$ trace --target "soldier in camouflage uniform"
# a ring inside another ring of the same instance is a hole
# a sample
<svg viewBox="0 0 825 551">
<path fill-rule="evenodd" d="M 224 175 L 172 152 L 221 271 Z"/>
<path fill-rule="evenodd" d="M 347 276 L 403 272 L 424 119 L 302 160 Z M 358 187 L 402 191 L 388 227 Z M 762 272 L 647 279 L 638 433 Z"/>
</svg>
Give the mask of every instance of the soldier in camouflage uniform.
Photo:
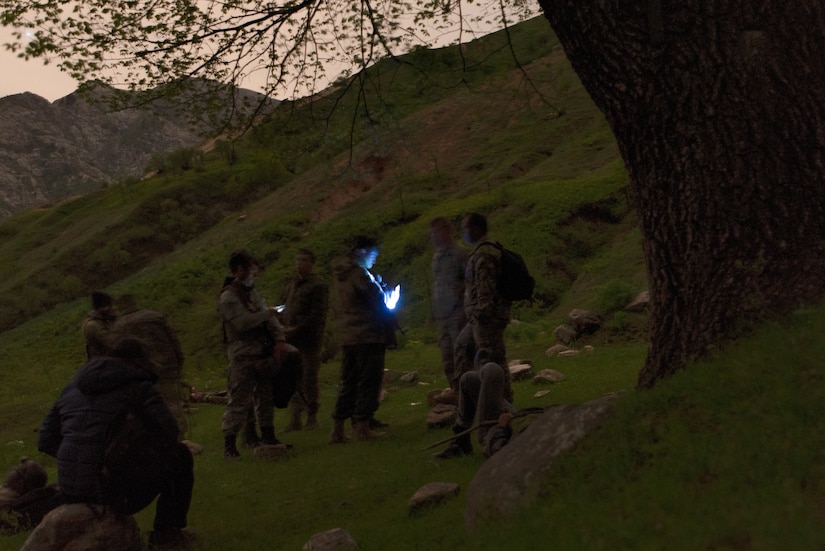
<svg viewBox="0 0 825 551">
<path fill-rule="evenodd" d="M 433 290 L 431 304 L 432 315 L 439 328 L 439 347 L 441 351 L 443 372 L 452 392 L 457 393 L 460 374 L 456 372 L 454 365 L 454 345 L 459 334 L 466 324 L 466 317 L 463 306 L 465 286 L 465 269 L 468 256 L 468 252 L 453 240 L 453 229 L 448 219 L 444 217 L 437 217 L 430 222 L 430 234 L 431 240 L 436 249 L 432 257 L 431 265 L 433 280 Z"/>
<path fill-rule="evenodd" d="M 307 412 L 306 429 L 317 429 L 317 414 L 319 407 L 319 395 L 318 378 L 321 362 L 321 355 L 328 302 L 328 287 L 321 277 L 313 272 L 315 257 L 311 251 L 303 249 L 296 254 L 295 261 L 296 272 L 287 285 L 283 295 L 284 310 L 282 315 L 287 341 L 299 349 L 303 362 L 303 377 L 298 386 L 298 390 L 290 401 L 291 419 L 286 431 L 300 430 L 302 426 L 301 414 L 305 408 Z"/>
<path fill-rule="evenodd" d="M 108 352 L 109 338 L 112 325 L 116 319 L 113 297 L 103 292 L 97 291 L 91 294 L 92 309 L 82 323 L 82 333 L 84 337 L 87 359 L 97 356 L 106 356 Z"/>
<path fill-rule="evenodd" d="M 179 435 L 182 439 L 188 427 L 184 412 L 188 391 L 182 380 L 182 370 L 184 358 L 178 338 L 161 313 L 150 309 L 138 309 L 133 295 L 124 295 L 118 298 L 117 306 L 119 315 L 112 328 L 112 333 L 123 336 L 132 336 L 142 341 L 148 349 L 155 373 L 158 377 L 155 386 L 178 423 L 180 431 Z"/>
<path fill-rule="evenodd" d="M 465 284 L 464 307 L 468 322 L 457 338 L 455 352 L 455 363 L 456 371 L 462 374 L 472 370 L 476 350 L 483 348 L 490 351 L 490 360 L 503 367 L 505 375 L 505 399 L 512 402 L 513 397 L 506 357 L 504 338 L 504 331 L 510 320 L 511 302 L 500 296 L 497 286 L 501 262 L 501 252 L 487 236 L 487 220 L 482 214 L 470 213 L 463 218 L 461 226 L 464 240 L 473 247 L 468 259 L 465 272 Z"/>
<path fill-rule="evenodd" d="M 222 320 L 229 361 L 227 387 L 229 398 L 222 422 L 225 457 L 232 459 L 240 456 L 236 444 L 237 436 L 247 420 L 248 408 L 254 403 L 256 417 L 261 429 L 262 443 L 271 445 L 280 443 L 275 436 L 273 422 L 274 412 L 272 382 L 272 374 L 277 366 L 285 362 L 289 351 L 283 327 L 276 317 L 276 309 L 268 306 L 254 287 L 260 265 L 246 251 L 235 251 L 230 257 L 229 266 L 234 278 L 220 293 L 218 307 Z"/>
</svg>

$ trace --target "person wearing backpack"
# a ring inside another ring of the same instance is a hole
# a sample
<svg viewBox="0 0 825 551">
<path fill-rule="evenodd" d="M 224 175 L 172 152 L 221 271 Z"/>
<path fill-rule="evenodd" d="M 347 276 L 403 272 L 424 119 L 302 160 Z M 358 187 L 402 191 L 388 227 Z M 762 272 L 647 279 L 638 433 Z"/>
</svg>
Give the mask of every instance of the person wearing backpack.
<svg viewBox="0 0 825 551">
<path fill-rule="evenodd" d="M 157 497 L 156 513 L 149 543 L 152 548 L 181 545 L 191 541 L 192 535 L 186 528 L 194 481 L 192 455 L 186 446 L 178 441 L 178 424 L 154 385 L 157 377 L 152 370 L 148 353 L 143 343 L 134 337 L 123 337 L 114 341 L 108 355 L 94 357 L 78 370 L 73 380 L 66 386 L 46 417 L 39 432 L 38 450 L 56 458 L 61 499 L 55 501 L 55 507 L 65 503 L 88 503 L 104 505 L 117 514 L 133 514 L 147 506 Z M 129 428 L 132 439 L 124 438 L 124 428 Z"/>
<path fill-rule="evenodd" d="M 510 320 L 511 310 L 511 301 L 502 296 L 499 290 L 499 278 L 501 271 L 502 249 L 494 242 L 488 238 L 487 218 L 479 213 L 471 212 L 464 217 L 461 224 L 462 235 L 465 241 L 473 247 L 468 258 L 465 270 L 464 310 L 467 318 L 467 323 L 458 336 L 455 345 L 455 369 L 458 376 L 472 370 L 476 350 L 484 348 L 490 351 L 490 360 L 503 367 L 505 375 L 505 399 L 512 403 L 513 395 L 507 363 L 504 339 L 504 331 Z"/>
</svg>

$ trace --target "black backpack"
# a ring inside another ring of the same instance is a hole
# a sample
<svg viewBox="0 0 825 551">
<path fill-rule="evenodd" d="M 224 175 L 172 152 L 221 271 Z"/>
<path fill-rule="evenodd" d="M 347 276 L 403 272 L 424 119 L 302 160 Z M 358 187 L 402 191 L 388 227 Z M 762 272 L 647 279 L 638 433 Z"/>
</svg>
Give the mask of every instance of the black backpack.
<svg viewBox="0 0 825 551">
<path fill-rule="evenodd" d="M 530 274 L 525 262 L 519 254 L 504 247 L 499 242 L 490 242 L 489 244 L 494 246 L 500 251 L 501 255 L 500 275 L 498 280 L 497 289 L 499 293 L 505 300 L 512 301 L 531 300 L 535 286 L 535 280 Z"/>
</svg>

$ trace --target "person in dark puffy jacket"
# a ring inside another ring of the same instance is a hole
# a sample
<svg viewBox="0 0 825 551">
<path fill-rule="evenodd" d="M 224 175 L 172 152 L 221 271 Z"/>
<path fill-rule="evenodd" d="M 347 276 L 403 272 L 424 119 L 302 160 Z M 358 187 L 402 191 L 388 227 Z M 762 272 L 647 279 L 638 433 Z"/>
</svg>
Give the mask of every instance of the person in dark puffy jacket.
<svg viewBox="0 0 825 551">
<path fill-rule="evenodd" d="M 116 490 L 118 498 L 126 502 L 142 499 L 150 491 L 150 497 L 158 495 L 153 531 L 149 537 L 150 544 L 159 545 L 184 539 L 189 536 L 181 530 L 186 527 L 194 480 L 192 455 L 186 446 L 178 442 L 178 424 L 154 386 L 156 378 L 150 367 L 148 354 L 143 344 L 132 336 L 115 340 L 108 356 L 95 356 L 78 370 L 73 380 L 66 386 L 46 417 L 40 430 L 38 445 L 40 451 L 58 458 L 58 483 L 64 503 L 90 503 L 112 505 L 112 489 Z M 146 465 L 145 479 L 111 480 L 104 476 L 104 460 L 112 434 L 129 412 L 141 419 L 154 435 L 151 443 L 154 461 Z M 124 511 L 129 515 L 137 511 Z"/>
</svg>

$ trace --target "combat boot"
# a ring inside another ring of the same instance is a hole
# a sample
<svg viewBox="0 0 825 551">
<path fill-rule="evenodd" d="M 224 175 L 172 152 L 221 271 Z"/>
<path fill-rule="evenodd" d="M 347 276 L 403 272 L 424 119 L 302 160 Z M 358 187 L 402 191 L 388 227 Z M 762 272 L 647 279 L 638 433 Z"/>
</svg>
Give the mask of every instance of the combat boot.
<svg viewBox="0 0 825 551">
<path fill-rule="evenodd" d="M 254 422 L 247 422 L 244 426 L 241 442 L 242 446 L 249 448 L 254 448 L 260 445 L 261 441 L 256 431 L 256 427 Z"/>
<path fill-rule="evenodd" d="M 241 455 L 238 450 L 236 446 L 236 442 L 237 434 L 224 434 L 224 457 L 227 459 L 235 459 L 240 458 Z"/>
<path fill-rule="evenodd" d="M 377 439 L 387 435 L 383 432 L 374 430 L 370 427 L 370 423 L 369 419 L 364 421 L 359 421 L 355 423 L 355 438 L 359 441 L 364 441 Z"/>
<path fill-rule="evenodd" d="M 297 431 L 302 429 L 301 415 L 301 411 L 294 407 L 291 411 L 291 418 L 289 424 L 285 427 L 284 431 L 286 432 Z"/>
<path fill-rule="evenodd" d="M 261 445 L 277 445 L 282 443 L 276 438 L 274 431 L 274 427 L 261 427 Z"/>
<path fill-rule="evenodd" d="M 347 438 L 344 433 L 344 420 L 335 419 L 332 431 L 329 438 L 329 444 L 341 444 L 347 442 Z"/>
<path fill-rule="evenodd" d="M 471 433 L 462 434 L 451 441 L 447 448 L 432 455 L 438 459 L 449 459 L 472 454 L 473 450 L 471 439 Z M 455 435 L 467 431 L 464 427 L 456 424 L 452 429 Z"/>
<path fill-rule="evenodd" d="M 313 430 L 318 428 L 317 413 L 308 413 L 306 422 L 304 426 L 304 430 Z"/>
</svg>

